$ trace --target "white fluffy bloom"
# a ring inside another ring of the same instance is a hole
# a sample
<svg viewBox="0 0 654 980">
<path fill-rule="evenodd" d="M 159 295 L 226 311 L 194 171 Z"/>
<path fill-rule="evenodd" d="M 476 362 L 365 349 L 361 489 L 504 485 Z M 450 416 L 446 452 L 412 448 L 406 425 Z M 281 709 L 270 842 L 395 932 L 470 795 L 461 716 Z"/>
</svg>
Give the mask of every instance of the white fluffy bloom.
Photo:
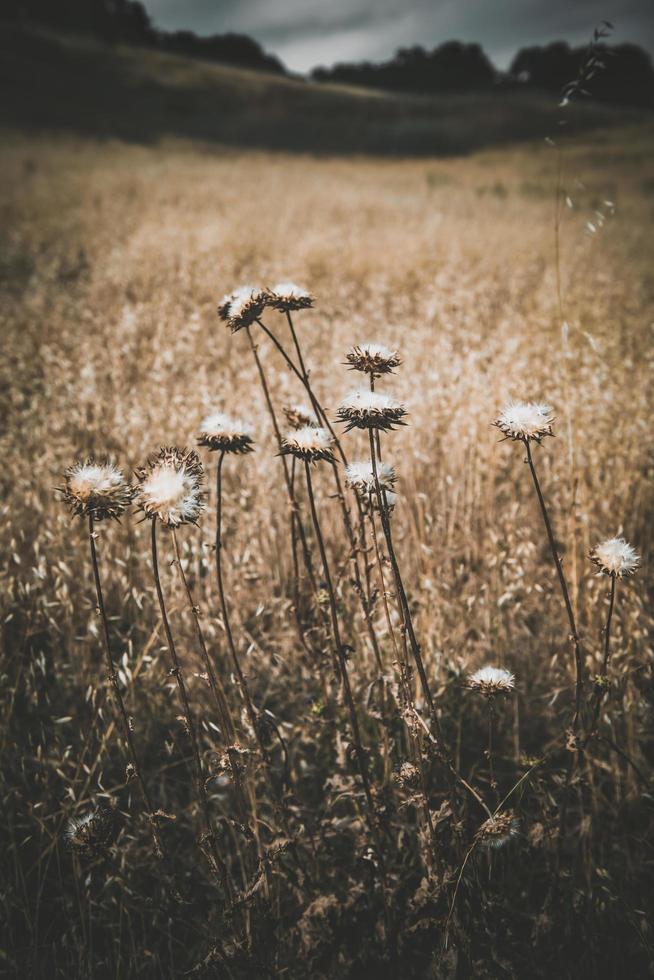
<svg viewBox="0 0 654 980">
<path fill-rule="evenodd" d="M 390 348 L 383 344 L 375 342 L 367 342 L 355 346 L 345 355 L 350 368 L 376 376 L 391 373 L 393 369 L 401 364 L 401 360 L 397 351 Z"/>
<path fill-rule="evenodd" d="M 201 423 L 197 442 L 213 451 L 217 451 L 243 454 L 253 451 L 253 438 L 250 426 L 244 421 L 221 412 L 213 412 L 204 418 Z"/>
<path fill-rule="evenodd" d="M 198 518 L 204 507 L 202 484 L 203 468 L 195 451 L 187 452 L 174 447 L 170 448 L 165 447 L 148 459 L 146 467 L 138 472 L 140 483 L 138 503 L 148 518 L 158 518 L 165 526 L 174 527 L 188 523 L 196 523 Z"/>
<path fill-rule="evenodd" d="M 248 284 L 240 287 L 223 297 L 218 306 L 218 313 L 221 319 L 225 320 L 233 332 L 248 326 L 255 322 L 257 318 L 261 316 L 266 304 L 266 295 L 256 286 Z"/>
<path fill-rule="evenodd" d="M 276 284 L 267 291 L 268 305 L 282 312 L 290 312 L 312 307 L 314 303 L 314 298 L 309 291 L 293 282 L 287 281 L 283 281 Z"/>
<path fill-rule="evenodd" d="M 330 434 L 325 428 L 310 425 L 297 429 L 290 430 L 284 437 L 282 441 L 282 454 L 289 454 L 306 461 L 333 460 L 333 440 Z"/>
<path fill-rule="evenodd" d="M 639 565 L 640 558 L 637 552 L 624 538 L 613 537 L 603 541 L 595 547 L 591 553 L 591 559 L 603 573 L 616 577 L 621 577 L 633 574 Z"/>
<path fill-rule="evenodd" d="M 505 436 L 514 440 L 527 441 L 531 440 L 540 441 L 544 436 L 552 435 L 552 425 L 554 420 L 551 407 L 543 403 L 514 401 L 504 407 L 494 424 L 502 431 Z"/>
<path fill-rule="evenodd" d="M 295 403 L 290 405 L 284 406 L 283 411 L 289 424 L 293 428 L 297 429 L 309 426 L 318 426 L 319 424 L 313 409 L 308 403 Z"/>
<path fill-rule="evenodd" d="M 371 391 L 367 388 L 361 387 L 350 392 L 343 400 L 337 411 L 337 420 L 346 423 L 346 432 L 356 427 L 361 428 L 377 428 L 385 431 L 392 429 L 394 425 L 404 424 L 403 420 L 407 413 L 403 405 L 387 393 Z"/>
<path fill-rule="evenodd" d="M 468 677 L 468 686 L 486 696 L 508 693 L 514 689 L 515 685 L 515 679 L 513 674 L 507 670 L 490 666 L 484 666 Z"/>
<path fill-rule="evenodd" d="M 89 516 L 97 521 L 109 518 L 118 518 L 129 506 L 133 497 L 133 489 L 127 482 L 123 474 L 113 463 L 96 461 L 91 457 L 84 462 L 75 464 L 67 470 L 65 475 L 66 485 L 61 491 L 72 513 L 79 516 Z"/>
<path fill-rule="evenodd" d="M 376 493 L 376 486 L 371 461 L 356 461 L 349 464 L 345 470 L 345 479 L 348 486 L 365 495 Z M 389 463 L 377 463 L 377 474 L 381 490 L 391 493 L 396 481 L 396 474 L 394 469 Z"/>
</svg>

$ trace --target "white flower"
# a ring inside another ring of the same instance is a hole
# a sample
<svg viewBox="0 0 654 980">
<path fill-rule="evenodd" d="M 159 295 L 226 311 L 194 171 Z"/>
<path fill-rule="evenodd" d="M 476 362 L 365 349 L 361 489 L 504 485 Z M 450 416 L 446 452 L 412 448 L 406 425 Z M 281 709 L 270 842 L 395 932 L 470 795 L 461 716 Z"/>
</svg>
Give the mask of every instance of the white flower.
<svg viewBox="0 0 654 980">
<path fill-rule="evenodd" d="M 393 372 L 394 368 L 400 365 L 401 361 L 398 352 L 380 343 L 372 342 L 368 342 L 355 346 L 346 354 L 346 359 L 351 369 L 367 373 L 374 377 Z"/>
<path fill-rule="evenodd" d="M 84 462 L 75 464 L 67 470 L 65 475 L 66 485 L 61 491 L 72 513 L 78 516 L 89 516 L 98 521 L 108 518 L 118 518 L 132 502 L 134 492 L 122 473 L 113 463 L 97 461 L 90 457 Z"/>
<path fill-rule="evenodd" d="M 356 427 L 361 428 L 376 428 L 386 431 L 392 429 L 394 425 L 404 424 L 403 420 L 407 413 L 403 405 L 386 393 L 374 392 L 364 387 L 351 391 L 343 400 L 337 412 L 337 420 L 346 423 L 346 432 Z"/>
<path fill-rule="evenodd" d="M 524 441 L 534 440 L 538 442 L 545 436 L 552 435 L 552 424 L 554 420 L 551 407 L 543 403 L 515 401 L 508 404 L 503 408 L 498 418 L 493 424 L 499 428 L 507 438 Z"/>
<path fill-rule="evenodd" d="M 314 303 L 314 298 L 310 292 L 304 288 L 292 282 L 284 281 L 274 285 L 271 289 L 267 290 L 268 304 L 273 308 L 283 312 L 290 312 L 312 307 Z"/>
<path fill-rule="evenodd" d="M 345 470 L 345 479 L 348 486 L 365 495 L 376 493 L 376 486 L 371 461 L 357 461 L 349 464 Z M 394 468 L 389 464 L 381 462 L 377 464 L 377 474 L 381 490 L 391 493 L 396 481 L 396 474 Z"/>
<path fill-rule="evenodd" d="M 198 518 L 204 507 L 202 487 L 203 468 L 195 451 L 186 452 L 175 447 L 164 447 L 155 455 L 149 458 L 145 467 L 137 473 L 141 483 L 138 496 L 138 504 L 148 517 L 157 518 L 166 526 L 173 527 L 188 523 L 196 523 Z"/>
<path fill-rule="evenodd" d="M 261 316 L 266 304 L 266 296 L 258 287 L 248 284 L 237 288 L 231 293 L 224 295 L 218 306 L 218 314 L 220 318 L 226 321 L 232 331 L 235 332 L 254 323 Z"/>
<path fill-rule="evenodd" d="M 253 451 L 253 437 L 249 425 L 242 420 L 220 412 L 214 412 L 204 418 L 200 426 L 198 444 L 205 446 L 213 451 L 217 451 L 243 454 Z"/>
<path fill-rule="evenodd" d="M 477 690 L 485 696 L 491 696 L 508 693 L 514 689 L 515 685 L 515 679 L 513 674 L 502 668 L 498 668 L 490 666 L 484 666 L 468 677 L 468 686 L 473 689 Z"/>
<path fill-rule="evenodd" d="M 591 553 L 591 559 L 603 573 L 616 577 L 621 577 L 633 574 L 639 565 L 640 557 L 633 547 L 623 538 L 614 537 L 605 540 L 596 546 Z"/>
<path fill-rule="evenodd" d="M 333 460 L 333 440 L 330 434 L 325 428 L 310 425 L 297 429 L 290 430 L 284 437 L 282 441 L 282 454 L 290 454 L 306 461 Z"/>
</svg>

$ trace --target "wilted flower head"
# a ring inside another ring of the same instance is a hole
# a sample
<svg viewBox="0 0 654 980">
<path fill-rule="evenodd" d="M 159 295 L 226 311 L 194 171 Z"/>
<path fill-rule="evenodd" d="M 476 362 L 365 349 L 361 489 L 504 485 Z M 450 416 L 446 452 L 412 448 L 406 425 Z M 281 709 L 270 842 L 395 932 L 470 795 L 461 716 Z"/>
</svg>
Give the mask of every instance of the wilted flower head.
<svg viewBox="0 0 654 980">
<path fill-rule="evenodd" d="M 333 461 L 333 441 L 331 435 L 325 428 L 310 425 L 302 428 L 291 430 L 283 437 L 281 454 L 289 454 L 306 461 L 314 462 L 320 460 Z"/>
<path fill-rule="evenodd" d="M 218 314 L 221 319 L 226 321 L 231 330 L 235 332 L 254 323 L 261 316 L 266 304 L 266 294 L 257 287 L 250 285 L 244 285 L 223 297 L 218 306 Z"/>
<path fill-rule="evenodd" d="M 515 401 L 508 404 L 503 408 L 498 418 L 493 424 L 499 428 L 507 438 L 527 442 L 531 440 L 538 442 L 545 436 L 553 436 L 552 425 L 554 420 L 551 407 L 543 403 Z"/>
<path fill-rule="evenodd" d="M 68 847 L 76 853 L 85 856 L 93 856 L 103 852 L 110 846 L 116 836 L 116 823 L 114 811 L 107 804 L 101 804 L 85 814 L 80 816 L 74 816 L 69 819 L 64 830 L 64 838 Z"/>
<path fill-rule="evenodd" d="M 600 571 L 610 576 L 619 578 L 633 574 L 639 565 L 640 557 L 634 548 L 623 538 L 614 537 L 605 540 L 596 546 L 591 553 L 590 558 L 596 564 Z"/>
<path fill-rule="evenodd" d="M 297 429 L 309 426 L 318 426 L 318 422 L 314 410 L 307 404 L 296 404 L 298 403 L 282 407 L 283 411 L 289 424 L 292 428 Z"/>
<path fill-rule="evenodd" d="M 500 848 L 519 835 L 519 821 L 512 810 L 506 810 L 487 819 L 477 831 L 476 838 L 480 845 L 487 848 L 496 849 Z"/>
<path fill-rule="evenodd" d="M 85 462 L 73 464 L 65 473 L 65 487 L 61 489 L 65 501 L 74 515 L 91 517 L 96 521 L 112 518 L 117 519 L 131 504 L 135 491 L 127 482 L 121 471 L 113 463 L 96 461 L 90 456 Z"/>
<path fill-rule="evenodd" d="M 312 307 L 314 303 L 314 297 L 309 291 L 292 282 L 286 281 L 275 284 L 272 288 L 267 290 L 267 302 L 269 306 L 282 312 L 291 312 Z"/>
<path fill-rule="evenodd" d="M 404 424 L 403 420 L 407 413 L 403 405 L 391 396 L 384 393 L 370 391 L 366 388 L 360 388 L 350 392 L 342 402 L 337 411 L 337 420 L 346 423 L 346 431 L 356 428 L 375 428 L 386 431 L 391 430 L 395 425 Z"/>
<path fill-rule="evenodd" d="M 379 343 L 371 342 L 366 342 L 351 349 L 346 356 L 346 360 L 351 369 L 370 374 L 374 377 L 393 372 L 393 369 L 401 364 L 401 360 L 397 351 Z"/>
<path fill-rule="evenodd" d="M 346 485 L 361 494 L 367 496 L 376 492 L 376 485 L 371 461 L 357 461 L 349 464 L 345 470 L 345 477 Z M 388 494 L 392 491 L 396 481 L 396 474 L 394 468 L 389 464 L 381 462 L 377 464 L 377 476 L 379 481 L 380 489 Z"/>
<path fill-rule="evenodd" d="M 198 444 L 206 447 L 212 451 L 218 451 L 239 454 L 244 454 L 253 451 L 253 439 L 250 428 L 247 424 L 241 420 L 220 412 L 214 412 L 203 419 L 200 426 Z"/>
<path fill-rule="evenodd" d="M 490 666 L 486 666 L 468 676 L 468 686 L 472 689 L 479 691 L 483 696 L 490 697 L 500 694 L 508 694 L 515 688 L 515 679 L 513 674 L 502 668 L 498 668 Z"/>
<path fill-rule="evenodd" d="M 173 528 L 183 524 L 196 523 L 198 518 L 204 507 L 202 487 L 203 477 L 203 469 L 197 453 L 174 447 L 162 447 L 159 452 L 149 457 L 144 468 L 136 472 L 140 483 L 137 502 L 148 518 L 158 518 L 165 525 Z"/>
</svg>

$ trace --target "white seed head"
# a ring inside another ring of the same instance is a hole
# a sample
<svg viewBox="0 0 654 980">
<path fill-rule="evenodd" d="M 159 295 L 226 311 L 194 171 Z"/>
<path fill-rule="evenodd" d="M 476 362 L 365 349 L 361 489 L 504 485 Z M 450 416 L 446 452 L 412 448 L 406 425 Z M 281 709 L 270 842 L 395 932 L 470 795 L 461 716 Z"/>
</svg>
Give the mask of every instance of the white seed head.
<svg viewBox="0 0 654 980">
<path fill-rule="evenodd" d="M 64 839 L 69 849 L 81 855 L 92 856 L 105 851 L 111 844 L 115 836 L 116 826 L 115 815 L 108 805 L 100 805 L 84 814 L 71 817 L 67 822 L 64 832 Z"/>
<path fill-rule="evenodd" d="M 640 562 L 640 557 L 636 551 L 624 538 L 612 537 L 598 544 L 591 553 L 591 559 L 597 566 L 602 573 L 618 578 L 631 575 L 635 572 Z"/>
<path fill-rule="evenodd" d="M 499 849 L 519 835 L 520 824 L 513 811 L 507 810 L 492 816 L 483 823 L 477 832 L 476 836 L 477 840 L 482 847 L 494 849 Z"/>
<path fill-rule="evenodd" d="M 346 423 L 346 432 L 354 428 L 375 428 L 386 431 L 390 430 L 396 425 L 405 424 L 403 420 L 407 413 L 403 405 L 390 395 L 380 392 L 374 392 L 362 387 L 351 391 L 343 400 L 337 411 L 336 420 Z"/>
<path fill-rule="evenodd" d="M 313 295 L 306 289 L 290 281 L 283 281 L 276 284 L 271 288 L 267 290 L 267 305 L 282 312 L 291 312 L 312 307 L 315 301 Z"/>
<path fill-rule="evenodd" d="M 355 346 L 346 354 L 346 362 L 351 369 L 370 374 L 374 377 L 392 373 L 393 369 L 401 364 L 401 360 L 397 351 L 390 348 L 383 344 L 374 342 L 367 342 L 360 345 Z"/>
<path fill-rule="evenodd" d="M 507 404 L 502 410 L 498 418 L 493 424 L 499 428 L 507 438 L 524 441 L 534 440 L 538 442 L 545 436 L 552 435 L 552 426 L 554 419 L 551 407 L 543 403 L 515 401 Z"/>
<path fill-rule="evenodd" d="M 289 424 L 292 428 L 297 429 L 309 426 L 318 426 L 319 424 L 314 411 L 312 407 L 306 403 L 295 403 L 283 407 L 284 414 Z"/>
<path fill-rule="evenodd" d="M 253 437 L 250 426 L 244 421 L 221 412 L 213 412 L 204 418 L 201 423 L 198 435 L 198 444 L 206 447 L 213 451 L 243 454 L 253 451 Z"/>
<path fill-rule="evenodd" d="M 306 461 L 314 462 L 320 460 L 333 461 L 333 440 L 330 434 L 325 428 L 310 425 L 297 429 L 290 430 L 282 439 L 282 454 L 289 454 Z"/>
<path fill-rule="evenodd" d="M 345 470 L 345 477 L 346 485 L 365 496 L 376 493 L 376 485 L 371 461 L 356 461 L 349 464 Z M 382 462 L 377 464 L 377 474 L 381 490 L 391 493 L 396 482 L 396 474 L 393 466 Z"/>
<path fill-rule="evenodd" d="M 97 461 L 90 456 L 85 462 L 75 464 L 65 472 L 65 486 L 61 491 L 72 513 L 78 516 L 89 516 L 98 521 L 110 518 L 117 518 L 130 506 L 135 491 L 127 482 L 123 474 L 113 463 Z"/>
<path fill-rule="evenodd" d="M 165 525 L 172 528 L 189 523 L 196 523 L 204 507 L 202 484 L 203 478 L 203 469 L 198 456 L 194 451 L 181 450 L 175 447 L 163 447 L 159 452 L 148 459 L 145 467 L 137 473 L 140 482 L 137 503 L 149 518 L 158 518 Z"/>
<path fill-rule="evenodd" d="M 485 666 L 468 676 L 468 686 L 472 689 L 476 690 L 486 697 L 491 697 L 500 694 L 508 694 L 515 688 L 515 678 L 513 674 L 507 670 L 490 666 Z"/>
<path fill-rule="evenodd" d="M 237 288 L 232 292 L 224 296 L 218 305 L 218 314 L 221 319 L 226 321 L 231 330 L 235 332 L 254 323 L 261 316 L 266 304 L 266 295 L 262 290 L 255 286 L 248 284 Z"/>
</svg>

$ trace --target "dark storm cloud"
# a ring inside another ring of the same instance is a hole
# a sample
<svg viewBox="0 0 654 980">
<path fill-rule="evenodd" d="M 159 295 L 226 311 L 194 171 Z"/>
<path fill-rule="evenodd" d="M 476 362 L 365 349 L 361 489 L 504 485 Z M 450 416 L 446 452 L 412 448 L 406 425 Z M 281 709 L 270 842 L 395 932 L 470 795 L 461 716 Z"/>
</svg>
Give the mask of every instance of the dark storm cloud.
<svg viewBox="0 0 654 980">
<path fill-rule="evenodd" d="M 156 25 L 167 30 L 187 28 L 203 34 L 231 31 L 251 34 L 271 51 L 279 55 L 292 70 L 305 71 L 318 64 L 331 64 L 339 60 L 379 59 L 389 56 L 397 47 L 419 43 L 429 48 L 450 39 L 480 42 L 498 66 L 505 67 L 518 48 L 561 38 L 575 44 L 585 43 L 596 23 L 606 18 L 615 24 L 614 42 L 635 41 L 652 51 L 654 47 L 654 0 L 145 0 L 145 4 Z"/>
</svg>

